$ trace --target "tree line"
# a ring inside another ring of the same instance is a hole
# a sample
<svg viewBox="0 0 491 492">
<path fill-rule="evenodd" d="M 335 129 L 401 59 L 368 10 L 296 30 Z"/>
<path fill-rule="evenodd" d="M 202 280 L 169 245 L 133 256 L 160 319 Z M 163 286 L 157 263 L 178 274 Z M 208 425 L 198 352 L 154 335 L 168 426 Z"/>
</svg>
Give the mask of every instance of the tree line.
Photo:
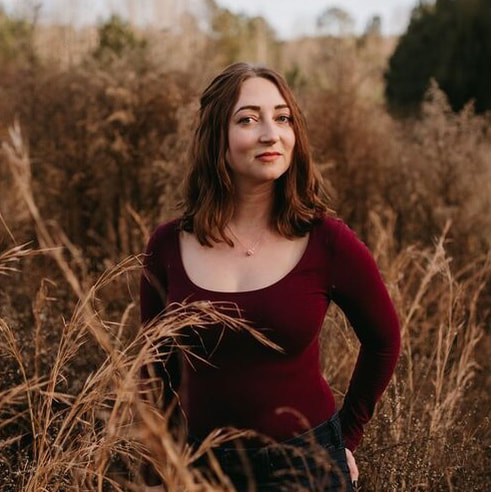
<svg viewBox="0 0 491 492">
<path fill-rule="evenodd" d="M 419 109 L 431 79 L 435 79 L 441 89 L 445 92 L 452 107 L 457 112 L 469 101 L 473 99 L 476 112 L 483 112 L 491 109 L 490 72 L 491 42 L 491 0 L 436 0 L 436 2 L 420 1 L 413 11 L 406 33 L 402 35 L 391 58 L 385 75 L 386 85 L 385 95 L 388 105 L 394 112 L 411 113 Z"/>
</svg>

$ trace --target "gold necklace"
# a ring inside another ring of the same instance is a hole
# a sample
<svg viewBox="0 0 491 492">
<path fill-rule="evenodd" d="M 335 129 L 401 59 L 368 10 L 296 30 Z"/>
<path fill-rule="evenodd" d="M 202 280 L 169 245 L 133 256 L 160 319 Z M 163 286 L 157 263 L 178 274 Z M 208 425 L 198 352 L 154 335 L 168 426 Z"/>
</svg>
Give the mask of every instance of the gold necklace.
<svg viewBox="0 0 491 492">
<path fill-rule="evenodd" d="M 227 228 L 243 249 L 246 256 L 249 257 L 254 255 L 259 244 L 264 234 L 264 231 L 260 234 L 256 241 L 249 247 L 245 246 L 240 239 L 234 232 L 228 224 Z"/>
</svg>

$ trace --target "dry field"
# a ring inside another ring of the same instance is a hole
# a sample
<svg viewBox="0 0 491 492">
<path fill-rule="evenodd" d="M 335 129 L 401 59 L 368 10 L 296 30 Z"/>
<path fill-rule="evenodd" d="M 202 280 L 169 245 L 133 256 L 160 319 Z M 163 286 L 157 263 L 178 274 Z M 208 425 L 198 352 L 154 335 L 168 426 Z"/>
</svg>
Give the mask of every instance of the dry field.
<svg viewBox="0 0 491 492">
<path fill-rule="evenodd" d="M 0 490 L 7 492 L 143 490 L 139 464 L 146 456 L 165 480 L 170 491 L 233 490 L 223 475 L 214 483 L 188 466 L 210 447 L 236 435 L 230 428 L 214 434 L 195 455 L 182 444 L 182 439 L 167 432 L 168 416 L 158 411 L 150 398 L 142 398 L 138 377 L 140 365 L 165 357 L 182 329 L 190 323 L 203 329 L 220 316 L 233 329 L 249 329 L 204 305 L 197 305 L 192 313 L 178 308 L 143 334 L 138 322 L 138 281 L 143 245 L 156 224 L 173 216 L 186 163 L 186 154 L 195 117 L 197 93 L 223 62 L 204 41 L 189 47 L 176 58 L 180 43 L 175 38 L 170 59 L 165 58 L 165 45 L 143 58 L 130 55 L 101 63 L 87 55 L 72 63 L 57 63 L 55 57 L 6 64 L 0 83 L 0 368 Z M 474 114 L 471 106 L 454 115 L 437 87 L 432 86 L 419 118 L 399 122 L 386 112 L 382 98 L 382 72 L 387 59 L 387 44 L 379 40 L 362 45 L 321 40 L 274 47 L 279 56 L 274 63 L 293 84 L 308 118 L 314 155 L 333 197 L 333 206 L 372 248 L 397 307 L 404 344 L 396 373 L 357 451 L 362 491 L 487 491 L 491 485 L 490 378 L 490 214 L 489 119 Z M 341 312 L 330 309 L 322 339 L 323 369 L 341 402 L 356 354 L 357 342 Z"/>
</svg>

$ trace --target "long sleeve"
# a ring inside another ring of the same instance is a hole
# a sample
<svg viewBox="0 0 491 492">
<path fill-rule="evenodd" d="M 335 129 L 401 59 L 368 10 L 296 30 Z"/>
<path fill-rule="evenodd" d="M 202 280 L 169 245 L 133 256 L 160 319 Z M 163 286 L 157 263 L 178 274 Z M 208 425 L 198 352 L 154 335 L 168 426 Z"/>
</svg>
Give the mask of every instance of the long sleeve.
<svg viewBox="0 0 491 492">
<path fill-rule="evenodd" d="M 363 427 L 372 417 L 375 405 L 387 386 L 394 371 L 400 349 L 400 330 L 397 314 L 372 255 L 367 248 L 346 225 L 339 221 L 339 227 L 334 241 L 333 265 L 334 271 L 333 300 L 343 311 L 349 320 L 361 344 L 357 360 L 340 414 L 343 433 L 347 448 L 354 450 L 363 436 Z"/>
<path fill-rule="evenodd" d="M 166 300 L 167 280 L 165 272 L 159 259 L 159 234 L 157 229 L 148 242 L 144 255 L 143 266 L 140 282 L 140 297 L 141 319 L 142 323 L 147 324 L 164 310 Z"/>
<path fill-rule="evenodd" d="M 165 240 L 166 226 L 161 226 L 154 233 L 149 241 L 144 255 L 143 268 L 140 281 L 140 307 L 141 321 L 144 326 L 150 322 L 164 311 L 166 303 L 167 291 L 167 277 L 163 260 L 166 250 Z M 142 379 L 146 379 L 150 376 L 159 376 L 163 382 L 164 400 L 163 405 L 169 404 L 180 383 L 180 359 L 177 351 L 173 350 L 170 355 L 166 355 L 165 363 L 156 363 L 149 367 L 144 367 L 141 372 Z"/>
</svg>

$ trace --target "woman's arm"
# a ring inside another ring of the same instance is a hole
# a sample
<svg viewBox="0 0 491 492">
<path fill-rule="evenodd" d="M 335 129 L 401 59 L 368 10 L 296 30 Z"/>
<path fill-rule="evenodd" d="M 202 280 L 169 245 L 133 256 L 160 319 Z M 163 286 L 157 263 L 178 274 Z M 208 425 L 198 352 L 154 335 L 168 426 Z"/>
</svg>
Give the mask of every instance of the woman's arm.
<svg viewBox="0 0 491 492">
<path fill-rule="evenodd" d="M 149 240 L 145 253 L 140 281 L 140 310 L 141 322 L 143 326 L 150 326 L 155 319 L 162 315 L 166 307 L 167 295 L 167 278 L 162 259 L 165 255 L 165 248 L 163 228 L 158 228 Z M 180 383 L 180 357 L 178 351 L 174 349 L 169 353 L 162 353 L 162 361 L 160 361 L 145 365 L 140 369 L 141 390 L 145 399 L 153 401 L 162 409 L 166 409 L 172 402 Z M 156 486 L 155 490 L 165 490 L 157 474 L 149 463 L 144 463 L 141 471 L 146 484 L 152 486 Z M 171 429 L 178 426 L 179 417 L 178 412 L 174 410 L 169 425 Z M 165 352 L 169 350 L 168 344 L 165 344 Z M 147 488 L 154 491 L 154 487 Z M 157 398 L 153 397 L 157 392 Z"/>
<path fill-rule="evenodd" d="M 144 326 L 149 325 L 157 318 L 163 315 L 167 303 L 168 279 L 166 267 L 166 260 L 171 257 L 172 251 L 175 222 L 172 221 L 157 228 L 148 242 L 143 259 L 143 266 L 140 283 L 140 307 L 141 321 Z M 181 380 L 181 357 L 177 349 L 173 349 L 168 340 L 162 346 L 162 362 L 158 362 L 142 369 L 142 375 L 143 379 L 159 377 L 163 384 L 163 394 L 164 400 L 161 405 L 165 407 L 172 402 L 178 390 Z"/>
<path fill-rule="evenodd" d="M 387 386 L 393 373 L 400 350 L 400 330 L 397 314 L 372 255 L 367 248 L 345 224 L 338 220 L 338 229 L 334 241 L 333 264 L 334 273 L 333 300 L 340 306 L 352 325 L 361 344 L 359 354 L 356 363 L 340 414 L 344 438 L 348 449 L 354 450 L 363 436 L 363 427 L 372 417 L 375 405 Z"/>
</svg>

